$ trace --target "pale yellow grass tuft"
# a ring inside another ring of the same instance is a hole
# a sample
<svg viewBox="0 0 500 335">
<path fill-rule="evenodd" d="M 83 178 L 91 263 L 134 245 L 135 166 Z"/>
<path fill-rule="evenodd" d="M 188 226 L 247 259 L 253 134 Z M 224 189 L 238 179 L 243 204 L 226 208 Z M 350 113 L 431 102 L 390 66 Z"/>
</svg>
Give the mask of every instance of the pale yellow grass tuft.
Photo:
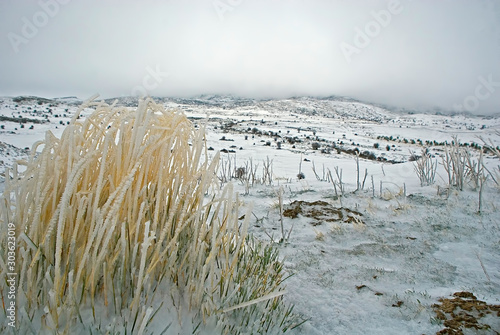
<svg viewBox="0 0 500 335">
<path fill-rule="evenodd" d="M 23 299 L 23 307 L 32 320 L 19 316 L 18 323 L 35 324 L 38 316 L 42 328 L 57 332 L 71 333 L 100 319 L 96 307 L 104 308 L 119 318 L 136 320 L 132 323 L 122 322 L 128 332 L 144 332 L 154 313 L 150 309 L 157 288 L 163 286 L 171 289 L 172 304 L 192 310 L 199 320 L 217 319 L 221 331 L 238 333 L 246 316 L 248 327 L 275 327 L 274 319 L 285 320 L 291 313 L 283 306 L 281 298 L 282 267 L 276 252 L 248 238 L 246 228 L 250 209 L 243 224 L 238 223 L 237 199 L 228 185 L 221 193 L 205 197 L 214 187 L 219 155 L 209 162 L 202 129 L 197 131 L 182 112 L 170 111 L 148 99 L 140 102 L 137 109 L 120 108 L 92 101 L 87 104 L 96 110 L 87 118 L 80 120 L 77 113 L 59 139 L 48 132 L 44 141 L 35 144 L 25 172 L 10 171 L 2 201 L 0 242 L 6 246 L 6 226 L 9 221 L 15 224 L 18 238 L 16 269 L 19 296 Z M 91 308 L 93 319 L 89 321 L 81 316 L 81 308 Z M 251 307 L 256 302 L 262 307 L 261 311 Z M 0 251 L 1 260 L 6 261 L 6 252 Z M 2 267 L 1 278 L 6 277 L 6 268 Z M 284 322 L 278 326 L 284 329 L 289 326 Z M 276 312 L 282 316 L 276 318 L 270 315 Z M 6 293 L 3 279 L 0 288 Z M 231 319 L 238 312 L 241 317 Z"/>
</svg>

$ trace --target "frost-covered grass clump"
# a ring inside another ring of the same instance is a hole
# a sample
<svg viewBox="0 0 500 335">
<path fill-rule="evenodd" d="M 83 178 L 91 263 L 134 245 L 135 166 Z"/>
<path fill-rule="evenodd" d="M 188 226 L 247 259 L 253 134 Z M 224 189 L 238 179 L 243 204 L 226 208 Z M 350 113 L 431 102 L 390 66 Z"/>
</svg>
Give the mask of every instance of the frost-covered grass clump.
<svg viewBox="0 0 500 335">
<path fill-rule="evenodd" d="M 83 121 L 76 115 L 59 140 L 48 131 L 44 141 L 35 144 L 24 171 L 20 172 L 14 167 L 6 181 L 0 216 L 0 245 L 7 245 L 7 223 L 15 224 L 17 241 L 16 258 L 17 312 L 16 329 L 21 332 L 74 333 L 146 333 L 177 330 L 193 332 L 208 328 L 223 333 L 267 333 L 289 329 L 294 321 L 290 309 L 282 301 L 283 268 L 274 247 L 262 245 L 246 234 L 249 211 L 244 222 L 239 220 L 238 199 L 233 193 L 230 184 L 218 193 L 217 176 L 218 155 L 209 161 L 202 130 L 196 130 L 182 112 L 170 111 L 148 99 L 140 102 L 136 110 L 92 102 L 86 104 L 96 110 Z M 0 248 L 1 295 L 7 301 L 6 267 L 7 249 Z M 0 327 L 2 332 L 8 328 L 3 321 Z M 0 319 L 7 316 L 4 306 Z"/>
</svg>

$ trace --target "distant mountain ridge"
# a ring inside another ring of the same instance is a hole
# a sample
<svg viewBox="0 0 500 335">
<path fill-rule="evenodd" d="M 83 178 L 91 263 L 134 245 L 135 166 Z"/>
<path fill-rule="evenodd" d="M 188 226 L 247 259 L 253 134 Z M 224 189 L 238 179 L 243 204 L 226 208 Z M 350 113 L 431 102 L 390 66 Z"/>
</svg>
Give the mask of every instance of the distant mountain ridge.
<svg viewBox="0 0 500 335">
<path fill-rule="evenodd" d="M 284 101 L 324 101 L 343 103 L 356 103 L 383 109 L 393 113 L 407 115 L 418 114 L 445 115 L 454 116 L 458 115 L 483 117 L 490 118 L 496 118 L 500 117 L 500 112 L 490 115 L 479 115 L 468 112 L 459 112 L 445 109 L 438 107 L 422 110 L 394 106 L 385 104 L 369 102 L 349 97 L 343 96 L 332 95 L 320 97 L 312 96 L 294 96 L 287 98 L 249 98 L 230 95 L 208 94 L 197 95 L 199 96 L 187 97 L 173 97 L 151 96 L 157 103 L 167 103 L 169 102 L 186 105 L 205 105 L 210 107 L 231 108 L 245 107 L 257 105 L 261 103 Z M 84 103 L 85 99 L 81 99 L 75 96 L 49 98 L 34 96 L 18 96 L 16 97 L 2 97 L 1 99 L 11 98 L 13 102 L 18 104 L 33 103 L 43 104 L 48 103 L 58 104 L 65 103 L 72 105 Z M 132 107 L 137 105 L 139 97 L 127 96 L 102 99 L 107 103 L 111 104 L 117 101 L 117 104 L 128 107 Z"/>
</svg>

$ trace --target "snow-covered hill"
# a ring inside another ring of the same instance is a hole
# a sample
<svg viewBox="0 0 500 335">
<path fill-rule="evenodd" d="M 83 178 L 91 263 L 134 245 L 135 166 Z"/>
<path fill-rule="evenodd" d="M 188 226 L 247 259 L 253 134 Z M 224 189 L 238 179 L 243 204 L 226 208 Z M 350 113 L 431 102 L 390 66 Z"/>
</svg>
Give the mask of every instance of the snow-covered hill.
<svg viewBox="0 0 500 335">
<path fill-rule="evenodd" d="M 485 140 L 493 146 L 500 146 L 500 118 L 463 115 L 410 114 L 348 99 L 302 97 L 272 100 L 260 100 L 208 95 L 195 98 L 154 98 L 167 107 L 182 109 L 197 127 L 205 127 L 209 155 L 222 151 L 218 175 L 221 185 L 231 179 L 245 204 L 254 203 L 250 230 L 260 240 L 277 244 L 288 272 L 294 275 L 287 280 L 286 302 L 296 304 L 294 311 L 309 320 L 289 333 L 299 334 L 434 334 L 450 325 L 451 313 L 436 312 L 443 301 L 457 292 L 471 292 L 477 299 L 463 293 L 464 301 L 485 301 L 484 310 L 455 310 L 454 316 L 471 314 L 459 323 L 464 334 L 494 334 L 500 332 L 500 217 L 500 189 L 495 172 L 500 162 L 491 152 L 484 152 L 486 184 L 483 190 L 481 208 L 478 188 L 468 184 L 461 191 L 448 185 L 449 178 L 443 164 L 446 146 L 457 137 L 463 149 L 470 151 L 472 159 L 478 159 Z M 32 97 L 2 97 L 0 101 L 0 168 L 3 180 L 6 167 L 12 167 L 14 161 L 26 158 L 35 142 L 43 140 L 47 131 L 59 136 L 82 102 L 74 97 L 51 99 Z M 420 155 L 424 147 L 438 165 L 434 185 L 422 186 L 415 172 L 413 160 Z M 117 100 L 118 105 L 136 106 L 137 98 L 124 97 Z M 165 328 L 162 317 L 151 323 L 150 333 Z M 85 117 L 91 111 L 83 110 L 80 117 Z M 205 334 L 202 328 L 196 334 Z"/>
</svg>

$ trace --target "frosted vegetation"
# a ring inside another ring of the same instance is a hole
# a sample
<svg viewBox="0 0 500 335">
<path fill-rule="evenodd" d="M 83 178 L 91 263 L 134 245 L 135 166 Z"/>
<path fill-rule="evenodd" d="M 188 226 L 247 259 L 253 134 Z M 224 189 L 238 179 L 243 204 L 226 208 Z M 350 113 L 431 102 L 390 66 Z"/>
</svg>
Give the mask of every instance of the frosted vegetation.
<svg viewBox="0 0 500 335">
<path fill-rule="evenodd" d="M 265 332 L 293 327 L 291 311 L 282 301 L 283 267 L 273 246 L 264 246 L 246 233 L 251 211 L 241 223 L 238 218 L 238 198 L 229 184 L 220 191 L 215 180 L 218 157 L 208 161 L 203 131 L 194 129 L 190 121 L 180 112 L 170 111 L 148 99 L 140 102 L 136 111 L 92 102 L 94 113 L 80 121 L 78 111 L 59 139 L 48 132 L 44 141 L 36 143 L 21 175 L 15 166 L 7 182 L 2 200 L 2 223 L 14 222 L 19 236 L 17 265 L 18 285 L 20 312 L 18 323 L 20 332 L 42 330 L 61 333 L 108 331 L 112 333 L 142 333 L 156 320 L 164 322 L 166 334 L 174 331 L 191 332 L 200 327 L 228 334 Z M 1 242 L 6 244 L 7 231 L 2 231 Z M 41 154 L 34 154 L 41 147 Z"/>
<path fill-rule="evenodd" d="M 0 278 L 16 272 L 17 310 L 15 332 L 6 324 L 9 283 L 0 282 L 3 307 L 0 311 L 0 332 L 39 334 L 279 334 L 433 334 L 438 333 L 495 334 L 500 332 L 500 220 L 500 118 L 466 115 L 416 114 L 339 98 L 300 98 L 255 101 L 230 97 L 204 96 L 193 99 L 156 98 L 138 102 L 128 98 L 104 102 L 90 101 L 83 105 L 74 98 L 51 100 L 31 97 L 3 98 L 0 104 L 0 174 L 2 194 L 0 206 Z M 16 224 L 16 269 L 7 269 L 8 223 Z"/>
</svg>

